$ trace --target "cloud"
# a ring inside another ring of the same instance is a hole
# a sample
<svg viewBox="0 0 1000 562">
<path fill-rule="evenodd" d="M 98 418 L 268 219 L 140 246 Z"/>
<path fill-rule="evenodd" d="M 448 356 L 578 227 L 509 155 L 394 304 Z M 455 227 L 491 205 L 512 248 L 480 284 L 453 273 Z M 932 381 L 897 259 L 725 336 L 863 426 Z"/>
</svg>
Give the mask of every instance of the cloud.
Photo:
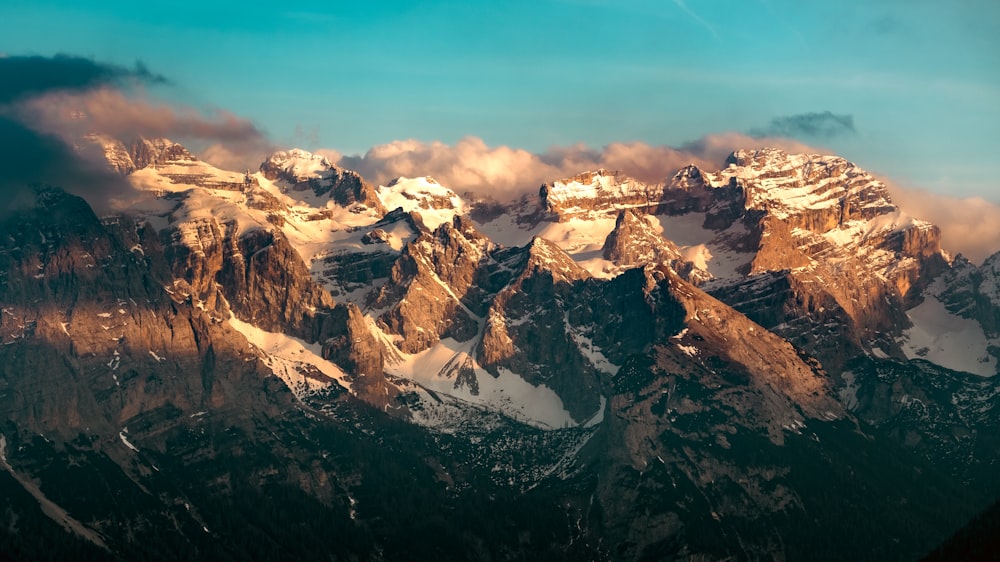
<svg viewBox="0 0 1000 562">
<path fill-rule="evenodd" d="M 127 182 L 108 168 L 101 155 L 87 150 L 82 140 L 87 134 L 99 134 L 127 142 L 139 137 L 166 137 L 187 145 L 209 162 L 227 169 L 255 168 L 274 147 L 253 123 L 224 110 L 215 110 L 205 113 L 192 108 L 158 103 L 148 98 L 142 85 L 167 83 L 166 79 L 139 62 L 132 69 L 98 62 L 86 58 L 58 55 L 54 57 L 28 56 L 0 57 L 0 143 L 3 151 L 0 160 L 0 203 L 12 201 L 30 184 L 46 184 L 61 187 L 82 196 L 101 211 L 109 210 L 116 200 L 131 198 L 133 193 Z"/>
<path fill-rule="evenodd" d="M 272 150 L 273 146 L 253 123 L 224 110 L 215 110 L 207 115 L 193 108 L 173 106 L 153 102 L 140 93 L 129 95 L 122 91 L 111 87 L 101 87 L 85 92 L 54 92 L 32 98 L 17 105 L 15 112 L 38 129 L 69 139 L 78 139 L 89 133 L 96 133 L 123 140 L 130 140 L 137 137 L 155 138 L 164 137 L 186 144 L 191 143 L 194 150 L 204 149 L 202 156 L 211 163 L 224 167 L 242 168 L 259 164 L 262 157 Z"/>
<path fill-rule="evenodd" d="M 856 134 L 853 116 L 835 114 L 829 111 L 824 111 L 776 117 L 771 120 L 768 126 L 761 129 L 752 129 L 749 134 L 755 137 L 782 137 L 818 139 L 829 139 L 834 137 L 852 134 Z"/>
<path fill-rule="evenodd" d="M 131 186 L 120 176 L 105 166 L 86 160 L 60 138 L 33 130 L 13 119 L 0 116 L 0 216 L 16 210 L 18 201 L 34 199 L 25 195 L 33 184 L 57 186 L 85 198 L 100 212 L 108 211 L 116 200 L 130 198 L 133 193 Z"/>
<path fill-rule="evenodd" d="M 453 145 L 436 142 L 426 142 L 410 139 L 375 146 L 362 156 L 345 156 L 338 161 L 340 165 L 357 171 L 372 182 L 383 184 L 399 176 L 411 177 L 428 175 L 445 185 L 459 192 L 470 191 L 490 194 L 501 199 L 515 196 L 535 190 L 545 181 L 563 176 L 563 172 L 558 163 L 543 160 L 540 156 L 525 150 L 503 146 L 491 147 L 477 137 L 465 137 Z"/>
<path fill-rule="evenodd" d="M 115 83 L 124 79 L 132 79 L 149 83 L 161 83 L 167 81 L 163 76 L 152 73 L 142 62 L 137 62 L 135 69 L 100 63 L 84 58 L 65 55 L 57 55 L 53 57 L 31 56 L 14 56 L 0 57 L 0 75 L 3 79 L 0 83 L 0 104 L 5 104 L 54 91 L 83 91 L 107 84 Z"/>
<path fill-rule="evenodd" d="M 465 137 L 453 145 L 436 141 L 402 140 L 376 146 L 361 156 L 342 156 L 336 151 L 318 151 L 343 167 L 357 171 L 370 181 L 383 185 L 400 176 L 411 177 L 428 175 L 459 193 L 468 191 L 502 200 L 535 193 L 542 184 L 599 168 L 619 170 L 644 182 L 661 182 L 672 176 L 680 168 L 690 164 L 712 170 L 720 168 L 729 154 L 736 149 L 772 146 L 795 152 L 826 152 L 792 140 L 776 138 L 757 138 L 738 133 L 725 133 L 706 136 L 678 148 L 653 145 L 640 142 L 612 143 L 597 150 L 582 144 L 552 148 L 540 153 L 504 146 L 490 146 L 477 137 Z"/>
<path fill-rule="evenodd" d="M 196 152 L 196 156 L 201 160 L 209 163 L 221 169 L 240 171 L 248 170 L 252 172 L 256 170 L 267 156 L 278 148 L 264 137 L 259 137 L 248 137 L 234 142 L 224 143 L 214 143 L 201 150 Z"/>
<path fill-rule="evenodd" d="M 0 57 L 0 137 L 0 212 L 10 212 L 18 201 L 30 200 L 24 196 L 29 186 L 35 184 L 58 186 L 86 198 L 100 210 L 105 210 L 111 200 L 129 196 L 131 189 L 124 179 L 103 166 L 86 160 L 64 139 L 40 126 L 24 108 L 33 100 L 53 95 L 79 95 L 95 89 L 129 81 L 138 83 L 165 81 L 162 77 L 152 73 L 140 62 L 134 70 L 100 63 L 84 58 L 59 55 L 51 58 L 36 56 L 16 56 Z"/>
<path fill-rule="evenodd" d="M 886 184 L 895 203 L 908 214 L 936 225 L 941 229 L 942 247 L 949 252 L 960 253 L 979 265 L 987 257 L 1000 250 L 1000 205 L 978 197 L 959 198 L 916 189 L 903 188 L 883 179 Z"/>
<path fill-rule="evenodd" d="M 143 85 L 168 83 L 165 77 L 153 72 L 140 61 L 131 68 L 97 62 L 87 58 L 59 55 L 52 57 L 30 56 L 0 57 L 0 116 L 26 126 L 14 136 L 34 131 L 46 137 L 28 145 L 49 147 L 55 137 L 69 146 L 77 145 L 86 134 L 99 134 L 127 142 L 139 137 L 166 137 L 186 145 L 211 164 L 230 169 L 254 168 L 274 147 L 252 122 L 220 109 L 203 112 L 193 108 L 154 102 L 146 94 Z M 14 134 L 8 122 L 5 133 Z M 72 151 L 60 151 L 65 156 L 73 156 Z"/>
</svg>

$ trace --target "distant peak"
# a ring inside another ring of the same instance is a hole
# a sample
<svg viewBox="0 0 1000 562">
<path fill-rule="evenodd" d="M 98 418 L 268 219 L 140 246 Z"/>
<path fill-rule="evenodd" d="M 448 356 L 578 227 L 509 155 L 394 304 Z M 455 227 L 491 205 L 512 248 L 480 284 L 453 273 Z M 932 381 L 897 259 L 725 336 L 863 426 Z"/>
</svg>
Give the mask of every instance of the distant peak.
<svg viewBox="0 0 1000 562">
<path fill-rule="evenodd" d="M 314 161 L 324 164 L 328 167 L 332 167 L 332 165 L 326 157 L 298 148 L 293 148 L 288 150 L 281 150 L 273 152 L 266 158 L 266 162 L 281 163 L 285 163 L 297 160 Z"/>
<path fill-rule="evenodd" d="M 270 180 L 282 179 L 293 184 L 309 181 L 311 179 L 324 179 L 340 174 L 342 170 L 330 162 L 328 158 L 299 148 L 295 148 L 287 150 L 281 150 L 270 153 L 260 167 L 260 171 Z"/>
<path fill-rule="evenodd" d="M 610 183 L 622 183 L 631 179 L 621 171 L 615 170 L 608 170 L 604 168 L 599 168 L 595 170 L 586 171 L 564 179 L 555 181 L 554 183 L 568 184 L 575 183 L 586 185 L 590 185 L 596 183 L 606 183 L 600 181 L 605 178 L 612 180 Z"/>
<path fill-rule="evenodd" d="M 752 149 L 740 149 L 736 150 L 729 155 L 724 163 L 727 165 L 744 166 L 765 165 L 780 162 L 786 162 L 789 158 L 788 153 L 781 149 L 773 147 L 763 147 Z"/>
<path fill-rule="evenodd" d="M 105 135 L 91 134 L 84 137 L 102 148 L 106 159 L 112 168 L 124 175 L 128 175 L 138 170 L 171 162 L 198 162 L 197 158 L 184 146 L 167 138 L 147 138 L 139 136 L 125 141 Z"/>
</svg>

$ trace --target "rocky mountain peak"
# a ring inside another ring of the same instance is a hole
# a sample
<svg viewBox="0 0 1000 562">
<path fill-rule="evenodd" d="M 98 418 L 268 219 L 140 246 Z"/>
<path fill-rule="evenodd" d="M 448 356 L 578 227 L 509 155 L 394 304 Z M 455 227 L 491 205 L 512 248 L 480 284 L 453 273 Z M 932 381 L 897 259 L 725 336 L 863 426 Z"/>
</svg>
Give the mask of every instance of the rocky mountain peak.
<svg viewBox="0 0 1000 562">
<path fill-rule="evenodd" d="M 125 141 L 105 135 L 91 134 L 83 138 L 103 150 L 103 156 L 111 167 L 123 175 L 130 175 L 139 170 L 154 166 L 172 163 L 197 162 L 197 158 L 184 146 L 169 139 L 163 138 L 148 139 L 143 137 L 138 137 Z"/>
<path fill-rule="evenodd" d="M 293 184 L 297 184 L 319 176 L 328 175 L 331 171 L 338 170 L 326 157 L 297 148 L 287 150 L 276 151 L 268 155 L 260 167 L 265 176 L 272 181 L 282 179 Z"/>
<path fill-rule="evenodd" d="M 184 146 L 169 139 L 163 138 L 148 139 L 140 137 L 129 144 L 129 152 L 137 169 L 142 169 L 152 165 L 166 164 L 172 162 L 197 161 L 198 159 Z"/>
<path fill-rule="evenodd" d="M 467 210 L 465 202 L 452 190 L 440 184 L 432 178 L 427 176 L 414 178 L 400 177 L 377 189 L 377 196 L 386 208 L 391 209 L 399 207 L 408 212 L 417 212 L 428 229 L 432 230 L 444 223 L 450 223 L 455 216 L 465 214 Z"/>
<path fill-rule="evenodd" d="M 560 219 L 593 211 L 605 211 L 622 205 L 637 206 L 655 203 L 662 197 L 662 186 L 646 184 L 628 176 L 621 172 L 598 169 L 542 185 L 539 192 L 543 207 L 548 211 L 557 215 Z"/>
<path fill-rule="evenodd" d="M 589 273 L 575 262 L 572 258 L 556 244 L 544 238 L 535 236 L 527 247 L 528 259 L 526 269 L 534 272 L 543 271 L 550 272 L 555 281 L 572 282 L 590 277 Z"/>
<path fill-rule="evenodd" d="M 285 151 L 277 151 L 268 156 L 259 168 L 265 178 L 278 184 L 283 190 L 292 194 L 311 191 L 315 197 L 328 197 L 340 205 L 358 212 L 370 209 L 381 215 L 388 211 L 377 196 L 373 187 L 356 172 L 341 168 L 331 163 L 326 157 L 297 148 Z"/>
<path fill-rule="evenodd" d="M 755 149 L 738 149 L 731 153 L 726 160 L 724 164 L 742 167 L 755 167 L 759 168 L 768 167 L 780 167 L 789 161 L 789 154 L 784 150 L 772 147 L 763 147 Z"/>
<path fill-rule="evenodd" d="M 898 210 L 892 203 L 885 185 L 854 164 L 840 157 L 802 154 L 790 155 L 778 148 L 735 151 L 727 161 L 728 166 L 713 176 L 713 185 L 722 186 L 734 181 L 745 190 L 745 208 L 764 211 L 780 219 L 792 219 L 794 227 L 806 228 L 815 232 L 823 232 L 851 220 L 866 220 Z"/>
<path fill-rule="evenodd" d="M 621 268 L 643 266 L 647 264 L 668 263 L 676 271 L 687 279 L 694 268 L 691 262 L 684 260 L 676 244 L 666 239 L 655 230 L 647 216 L 630 209 L 625 209 L 619 213 L 614 230 L 608 235 L 602 248 L 603 257 Z M 707 278 L 706 271 L 700 273 Z M 696 275 L 696 279 L 702 279 Z"/>
</svg>

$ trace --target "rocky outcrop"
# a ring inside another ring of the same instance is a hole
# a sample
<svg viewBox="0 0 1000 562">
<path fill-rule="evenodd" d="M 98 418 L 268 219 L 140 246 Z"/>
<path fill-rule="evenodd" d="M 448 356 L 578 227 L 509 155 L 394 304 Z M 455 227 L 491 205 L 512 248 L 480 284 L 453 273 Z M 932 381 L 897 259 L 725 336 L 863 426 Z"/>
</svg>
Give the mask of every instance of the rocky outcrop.
<svg viewBox="0 0 1000 562">
<path fill-rule="evenodd" d="M 281 231 L 270 228 L 257 228 L 241 231 L 239 219 L 221 223 L 216 217 L 184 219 L 159 233 L 164 251 L 164 263 L 169 272 L 168 291 L 223 320 L 231 315 L 264 331 L 284 334 L 324 345 L 326 359 L 330 358 L 353 379 L 364 375 L 364 382 L 358 384 L 356 395 L 380 405 L 392 398 L 386 389 L 381 356 L 366 324 L 359 322 L 359 311 L 347 305 L 340 305 L 312 278 L 309 269 Z"/>
<path fill-rule="evenodd" d="M 607 237 L 601 252 L 604 258 L 620 266 L 629 266 L 644 265 L 660 261 L 667 261 L 680 259 L 680 254 L 675 245 L 658 234 L 653 229 L 643 216 L 637 215 L 633 210 L 624 210 L 619 213 L 614 229 Z"/>
<path fill-rule="evenodd" d="M 391 402 L 399 392 L 386 382 L 383 370 L 384 362 L 382 346 L 372 333 L 368 323 L 359 309 L 355 305 L 349 304 L 330 311 L 332 323 L 336 326 L 343 326 L 339 333 L 323 340 L 322 357 L 335 363 L 352 376 L 354 393 L 360 398 L 377 406 L 383 406 Z"/>
<path fill-rule="evenodd" d="M 165 138 L 150 139 L 138 138 L 128 144 L 128 150 L 136 169 L 143 169 L 150 166 L 161 165 L 171 162 L 180 161 L 195 161 L 196 159 L 184 146 Z"/>
<path fill-rule="evenodd" d="M 83 201 L 59 191 L 37 190 L 35 209 L 3 222 L 3 250 L 0 254 L 6 274 L 0 286 L 0 299 L 4 304 L 0 329 L 5 345 L 0 348 L 0 400 L 20 426 L 72 437 L 84 430 L 115 437 L 130 420 L 171 410 L 181 413 L 202 410 L 240 410 L 252 402 L 261 407 L 269 373 L 238 333 L 184 299 L 166 291 L 154 265 L 162 259 L 155 244 L 126 246 L 113 232 L 131 233 L 133 241 L 148 240 L 143 230 L 123 218 L 106 228 Z M 274 405 L 291 398 L 286 392 L 285 398 L 274 396 Z"/>
<path fill-rule="evenodd" d="M 981 266 L 977 267 L 961 255 L 956 257 L 950 269 L 941 274 L 937 296 L 945 305 L 949 311 L 962 317 L 976 320 L 983 328 L 986 334 L 991 337 L 1000 337 L 1000 251 L 987 258 Z M 1000 356 L 1000 349 L 994 354 Z"/>
<path fill-rule="evenodd" d="M 686 279 L 692 279 L 698 282 L 711 278 L 708 273 L 695 267 L 693 263 L 684 259 L 676 245 L 656 232 L 645 217 L 633 210 L 627 209 L 620 212 L 614 229 L 607 237 L 602 249 L 602 256 L 621 268 L 640 267 L 650 264 L 667 263 Z"/>
<path fill-rule="evenodd" d="M 241 233 L 236 223 L 221 223 L 214 218 L 188 220 L 160 233 L 167 263 L 171 264 L 174 281 L 173 290 L 223 317 L 230 310 L 239 318 L 269 331 L 286 333 L 310 341 L 320 341 L 330 328 L 324 326 L 323 317 L 334 305 L 332 298 L 313 282 L 302 260 L 278 230 L 253 230 Z"/>
<path fill-rule="evenodd" d="M 269 180 L 283 183 L 286 188 L 292 192 L 310 191 L 317 197 L 327 197 L 343 207 L 349 208 L 357 206 L 374 210 L 381 215 L 387 212 L 375 192 L 374 188 L 355 172 L 337 167 L 325 157 L 299 149 L 294 150 L 273 152 L 260 166 L 261 173 Z"/>
<path fill-rule="evenodd" d="M 622 172 L 600 169 L 542 185 L 539 194 L 543 207 L 561 219 L 571 215 L 589 211 L 597 211 L 601 212 L 624 207 L 634 207 L 638 208 L 655 207 L 662 198 L 663 186 L 647 184 L 626 176 Z"/>
<path fill-rule="evenodd" d="M 424 233 L 404 247 L 400 256 L 393 266 L 388 281 L 376 294 L 373 306 L 388 309 L 377 318 L 383 330 L 402 337 L 397 344 L 402 352 L 413 353 L 429 348 L 441 339 L 450 337 L 460 341 L 467 341 L 478 333 L 477 317 L 483 313 L 483 290 L 475 285 L 479 269 L 489 249 L 489 243 L 463 216 L 456 216 L 452 223 L 443 223 L 432 233 Z"/>
<path fill-rule="evenodd" d="M 511 371 L 533 385 L 544 385 L 556 392 L 573 418 L 578 421 L 584 421 L 595 414 L 599 407 L 600 374 L 594 364 L 583 355 L 567 319 L 574 292 L 589 275 L 556 245 L 541 238 L 535 238 L 528 246 L 502 256 L 502 266 L 515 274 L 497 294 L 489 309 L 477 359 L 480 365 L 496 377 L 500 368 Z"/>
</svg>

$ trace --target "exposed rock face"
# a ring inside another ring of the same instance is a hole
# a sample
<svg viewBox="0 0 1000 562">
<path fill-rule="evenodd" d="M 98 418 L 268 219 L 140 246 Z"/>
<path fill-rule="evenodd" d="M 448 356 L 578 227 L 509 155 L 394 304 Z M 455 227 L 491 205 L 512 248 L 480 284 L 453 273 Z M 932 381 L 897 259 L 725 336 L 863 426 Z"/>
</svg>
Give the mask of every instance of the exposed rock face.
<svg viewBox="0 0 1000 562">
<path fill-rule="evenodd" d="M 342 327 L 339 334 L 323 339 L 322 357 L 332 361 L 353 376 L 354 390 L 359 397 L 375 405 L 383 405 L 391 401 L 397 393 L 386 381 L 383 370 L 384 363 L 382 347 L 371 332 L 367 322 L 358 308 L 352 304 L 338 307 L 330 312 L 333 325 Z"/>
<path fill-rule="evenodd" d="M 391 398 L 385 387 L 381 353 L 365 323 L 359 321 L 358 311 L 335 303 L 331 296 L 313 280 L 307 267 L 282 233 L 274 229 L 254 229 L 241 232 L 238 221 L 222 222 L 215 218 L 195 218 L 181 221 L 161 231 L 160 236 L 172 280 L 169 289 L 174 294 L 224 320 L 231 314 L 265 331 L 285 334 L 324 345 L 324 357 L 330 358 L 352 376 L 364 374 L 365 379 L 356 389 L 359 397 L 382 404 Z"/>
<path fill-rule="evenodd" d="M 685 278 L 693 278 L 696 282 L 710 278 L 707 272 L 695 268 L 693 263 L 684 259 L 676 245 L 655 231 L 645 217 L 630 209 L 625 209 L 619 215 L 614 229 L 606 238 L 602 251 L 603 257 L 618 266 L 626 268 L 658 263 L 666 263 Z"/>
<path fill-rule="evenodd" d="M 160 165 L 175 161 L 195 161 L 196 159 L 185 147 L 168 139 L 162 138 L 152 139 L 138 138 L 128 145 L 130 155 L 136 169 L 142 169 L 152 165 Z"/>
<path fill-rule="evenodd" d="M 161 242 L 165 248 L 167 260 L 172 266 L 177 289 L 209 309 L 223 314 L 224 308 L 219 296 L 225 297 L 231 310 L 240 318 L 273 332 L 282 332 L 314 342 L 323 336 L 320 316 L 334 305 L 333 299 L 313 282 L 304 264 L 280 232 L 261 230 L 240 232 L 236 224 L 221 224 L 215 219 L 195 219 L 161 232 Z"/>
<path fill-rule="evenodd" d="M 624 175 L 622 172 L 600 169 L 592 172 L 587 172 L 565 179 L 542 185 L 539 192 L 540 197 L 546 210 L 561 217 L 584 211 L 603 210 L 625 207 L 641 207 L 654 206 L 662 199 L 663 186 L 649 185 Z"/>
<path fill-rule="evenodd" d="M 400 255 L 406 239 L 415 238 L 424 230 L 411 215 L 398 207 L 373 224 L 358 230 L 366 232 L 358 240 L 368 251 L 361 252 L 341 251 L 320 257 L 312 266 L 313 275 L 337 298 L 347 293 L 373 291 L 384 280 L 388 279 L 393 267 Z M 357 302 L 364 304 L 367 298 L 359 298 Z"/>
<path fill-rule="evenodd" d="M 481 289 L 472 287 L 479 267 L 489 248 L 488 243 L 465 218 L 457 216 L 452 224 L 444 223 L 432 233 L 424 233 L 404 247 L 401 255 L 392 268 L 388 282 L 380 290 L 375 299 L 374 307 L 389 307 L 378 319 L 385 331 L 403 337 L 397 344 L 404 353 L 416 353 L 436 344 L 440 339 L 450 337 L 460 341 L 466 341 L 477 334 L 478 328 L 473 309 L 482 310 Z"/>
<path fill-rule="evenodd" d="M 238 334 L 178 296 L 165 291 L 151 264 L 162 259 L 155 244 L 128 248 L 101 225 L 84 201 L 59 191 L 37 190 L 35 208 L 5 221 L 2 258 L 6 274 L 0 287 L 4 308 L 0 332 L 6 345 L 1 348 L 4 411 L 15 412 L 19 426 L 71 436 L 84 429 L 114 435 L 134 418 L 171 408 L 186 411 L 235 408 L 260 399 L 252 394 L 265 388 L 268 374 Z M 148 239 L 143 229 L 125 221 L 112 224 L 112 231 L 131 232 L 135 240 Z"/>
<path fill-rule="evenodd" d="M 981 266 L 977 267 L 962 256 L 958 256 L 954 261 L 952 269 L 943 275 L 942 282 L 944 289 L 938 296 L 951 312 L 963 317 L 974 319 L 979 322 L 988 336 L 995 337 L 1000 336 L 1000 251 L 987 258 Z"/>
<path fill-rule="evenodd" d="M 567 324 L 567 312 L 571 305 L 569 301 L 579 282 L 590 276 L 556 245 L 537 237 L 527 247 L 503 256 L 502 267 L 516 273 L 499 292 L 490 307 L 477 359 L 484 368 L 496 375 L 500 368 L 507 369 L 535 385 L 544 384 L 558 394 L 575 420 L 584 421 L 599 409 L 599 374 L 593 364 L 584 357 Z"/>
<path fill-rule="evenodd" d="M 271 154 L 261 165 L 260 170 L 268 180 L 284 182 L 288 189 L 292 191 L 310 190 L 316 197 L 327 196 L 341 206 L 350 207 L 356 205 L 375 210 L 380 214 L 385 214 L 386 210 L 373 189 L 358 173 L 337 167 L 324 157 L 299 149 L 294 149 L 289 151 L 279 151 Z"/>
</svg>

